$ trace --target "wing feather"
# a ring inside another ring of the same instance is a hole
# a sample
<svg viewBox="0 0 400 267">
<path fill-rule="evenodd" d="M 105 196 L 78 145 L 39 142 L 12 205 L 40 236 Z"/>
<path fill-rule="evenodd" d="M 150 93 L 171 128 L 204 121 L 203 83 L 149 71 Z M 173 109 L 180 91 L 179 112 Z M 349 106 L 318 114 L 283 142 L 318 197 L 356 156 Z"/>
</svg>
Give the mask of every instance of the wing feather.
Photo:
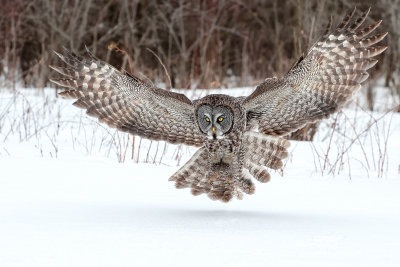
<svg viewBox="0 0 400 267">
<path fill-rule="evenodd" d="M 257 128 L 260 132 L 271 135 L 285 135 L 302 127 L 306 124 L 326 117 L 340 108 L 353 94 L 369 76 L 367 70 L 373 67 L 378 62 L 374 57 L 382 53 L 388 47 L 375 45 L 385 38 L 388 33 L 382 33 L 367 37 L 381 24 L 380 20 L 360 30 L 359 29 L 366 19 L 369 9 L 351 23 L 356 9 L 352 9 L 333 32 L 329 32 L 330 25 L 323 36 L 318 40 L 308 52 L 306 56 L 301 58 L 282 79 L 273 78 L 268 79 L 257 87 L 255 91 L 245 99 L 244 104 L 246 111 L 248 129 Z"/>
<path fill-rule="evenodd" d="M 58 94 L 64 97 L 76 99 L 73 105 L 87 110 L 87 114 L 95 117 L 109 126 L 135 135 L 154 140 L 162 140 L 172 143 L 181 143 L 194 146 L 202 146 L 203 142 L 194 118 L 194 108 L 192 103 L 185 95 L 167 91 L 149 85 L 130 75 L 123 74 L 110 65 L 96 58 L 88 50 L 89 58 L 85 58 L 66 49 L 66 55 L 55 53 L 68 67 L 49 66 L 63 77 L 51 79 L 51 82 L 68 89 Z"/>
</svg>

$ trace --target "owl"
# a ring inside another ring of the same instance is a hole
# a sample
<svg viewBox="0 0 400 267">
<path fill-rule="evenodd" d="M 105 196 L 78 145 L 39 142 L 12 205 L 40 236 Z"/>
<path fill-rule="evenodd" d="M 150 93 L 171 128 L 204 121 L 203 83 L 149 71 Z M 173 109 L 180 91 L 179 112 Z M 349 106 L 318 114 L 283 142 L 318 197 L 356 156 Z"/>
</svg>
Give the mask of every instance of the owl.
<svg viewBox="0 0 400 267">
<path fill-rule="evenodd" d="M 87 114 L 93 116 L 110 127 L 152 140 L 161 140 L 174 144 L 183 144 L 199 148 L 187 163 L 168 179 L 174 181 L 177 188 L 190 188 L 193 195 L 205 194 L 212 199 L 227 202 L 234 198 L 242 199 L 244 193 L 252 195 L 255 191 L 254 179 L 262 183 L 270 181 L 269 169 L 281 169 L 282 160 L 288 156 L 289 142 L 283 137 L 309 123 L 328 117 L 343 105 L 369 76 L 367 70 L 373 67 L 378 61 L 373 58 L 381 53 L 388 47 L 375 45 L 385 38 L 387 33 L 369 35 L 381 24 L 380 20 L 360 30 L 370 10 L 366 10 L 359 18 L 353 18 L 355 7 L 335 29 L 331 31 L 331 20 L 323 36 L 304 54 L 282 78 L 269 78 L 256 87 L 255 91 L 246 97 L 236 97 L 220 94 L 212 94 L 193 101 L 181 94 L 157 88 L 127 73 L 122 73 L 110 65 L 98 59 L 89 51 L 87 58 L 66 50 L 64 55 L 56 53 L 67 67 L 49 66 L 63 76 L 50 81 L 67 89 L 59 94 L 64 97 L 76 99 L 73 105 L 87 110 Z"/>
</svg>

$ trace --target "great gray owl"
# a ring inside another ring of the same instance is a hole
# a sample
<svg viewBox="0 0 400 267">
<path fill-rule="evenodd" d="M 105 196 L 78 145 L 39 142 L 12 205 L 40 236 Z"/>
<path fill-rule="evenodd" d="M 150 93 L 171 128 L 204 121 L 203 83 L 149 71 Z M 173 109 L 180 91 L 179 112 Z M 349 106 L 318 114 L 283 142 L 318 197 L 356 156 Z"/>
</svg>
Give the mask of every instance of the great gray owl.
<svg viewBox="0 0 400 267">
<path fill-rule="evenodd" d="M 66 55 L 56 54 L 67 64 L 66 68 L 51 66 L 55 71 L 65 76 L 51 81 L 68 89 L 59 95 L 77 100 L 74 105 L 87 110 L 87 114 L 96 117 L 107 125 L 129 133 L 153 140 L 162 140 L 175 144 L 183 144 L 200 147 L 190 160 L 169 179 L 175 182 L 177 188 L 191 188 L 193 195 L 206 194 L 212 199 L 227 202 L 235 196 L 241 200 L 243 192 L 251 195 L 256 190 L 251 178 L 263 183 L 269 181 L 270 175 L 266 168 L 277 169 L 282 168 L 282 161 L 288 154 L 286 150 L 290 143 L 282 137 L 309 123 L 325 118 L 344 104 L 368 77 L 367 71 L 378 62 L 372 58 L 383 52 L 387 47 L 375 45 L 388 34 L 383 33 L 368 37 L 381 23 L 381 21 L 359 30 L 370 10 L 353 20 L 354 8 L 334 30 L 330 31 L 331 21 L 326 32 L 296 64 L 281 78 L 269 78 L 259 85 L 252 94 L 246 97 L 233 97 L 216 93 L 191 102 L 185 95 L 167 91 L 148 84 L 126 73 L 122 73 L 110 65 L 98 59 L 88 51 L 89 58 L 84 58 L 66 49 Z"/>
</svg>

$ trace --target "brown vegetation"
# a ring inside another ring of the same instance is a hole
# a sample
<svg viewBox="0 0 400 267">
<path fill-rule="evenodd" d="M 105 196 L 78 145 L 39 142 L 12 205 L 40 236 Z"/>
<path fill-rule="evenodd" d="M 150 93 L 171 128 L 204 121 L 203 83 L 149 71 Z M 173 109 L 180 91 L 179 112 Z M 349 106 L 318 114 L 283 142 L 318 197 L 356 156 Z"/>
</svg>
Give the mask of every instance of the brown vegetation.
<svg viewBox="0 0 400 267">
<path fill-rule="evenodd" d="M 5 86 L 15 88 L 16 81 L 23 81 L 24 86 L 43 87 L 48 84 L 49 72 L 48 65 L 53 63 L 56 59 L 53 51 L 60 51 L 63 46 L 82 54 L 86 46 L 100 58 L 109 62 L 119 68 L 126 69 L 138 77 L 143 76 L 157 82 L 164 82 L 166 87 L 187 88 L 210 88 L 255 85 L 266 77 L 283 75 L 303 52 L 316 40 L 332 15 L 337 23 L 348 10 L 357 5 L 359 13 L 368 8 L 371 1 L 358 1 L 354 3 L 348 0 L 331 1 L 271 0 L 267 1 L 255 0 L 183 0 L 165 1 L 151 0 L 147 1 L 133 0 L 89 0 L 85 1 L 73 0 L 2 0 L 0 7 L 0 76 L 4 77 Z M 385 77 L 386 85 L 392 88 L 394 94 L 400 95 L 400 65 L 399 61 L 400 49 L 400 0 L 377 0 L 366 23 L 383 18 L 382 30 L 390 33 L 386 41 L 389 47 L 373 73 L 376 77 L 381 76 Z"/>
</svg>

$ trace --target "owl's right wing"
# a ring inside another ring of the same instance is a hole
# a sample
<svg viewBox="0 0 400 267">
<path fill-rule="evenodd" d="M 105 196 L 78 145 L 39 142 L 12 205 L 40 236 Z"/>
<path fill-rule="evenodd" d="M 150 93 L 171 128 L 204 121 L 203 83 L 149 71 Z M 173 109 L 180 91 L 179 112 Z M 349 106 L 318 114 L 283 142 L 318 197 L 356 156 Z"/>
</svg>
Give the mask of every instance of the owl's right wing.
<svg viewBox="0 0 400 267">
<path fill-rule="evenodd" d="M 66 56 L 56 53 L 66 64 L 66 68 L 55 66 L 49 66 L 65 77 L 50 80 L 68 89 L 60 93 L 61 96 L 76 99 L 74 105 L 87 110 L 87 114 L 98 118 L 100 122 L 104 122 L 111 127 L 152 140 L 161 140 L 176 144 L 184 144 L 194 146 L 203 146 L 202 137 L 194 118 L 194 107 L 192 103 L 185 95 L 167 91 L 147 84 L 134 77 L 122 73 L 110 65 L 96 58 L 88 51 L 90 58 L 84 58 L 66 49 Z"/>
<path fill-rule="evenodd" d="M 326 32 L 308 52 L 305 56 L 300 59 L 282 79 L 273 78 L 268 79 L 257 87 L 255 91 L 244 100 L 244 104 L 247 114 L 247 125 L 251 128 L 258 128 L 259 132 L 270 135 L 285 135 L 302 127 L 306 124 L 326 117 L 339 109 L 352 95 L 368 77 L 367 70 L 373 67 L 378 61 L 372 57 L 380 55 L 387 47 L 375 45 L 385 37 L 387 33 L 383 33 L 368 37 L 379 25 L 381 20 L 363 29 L 358 29 L 365 20 L 370 10 L 368 10 L 352 23 L 349 23 L 356 9 L 353 9 L 337 27 L 333 32 L 329 31 L 330 25 Z"/>
</svg>

